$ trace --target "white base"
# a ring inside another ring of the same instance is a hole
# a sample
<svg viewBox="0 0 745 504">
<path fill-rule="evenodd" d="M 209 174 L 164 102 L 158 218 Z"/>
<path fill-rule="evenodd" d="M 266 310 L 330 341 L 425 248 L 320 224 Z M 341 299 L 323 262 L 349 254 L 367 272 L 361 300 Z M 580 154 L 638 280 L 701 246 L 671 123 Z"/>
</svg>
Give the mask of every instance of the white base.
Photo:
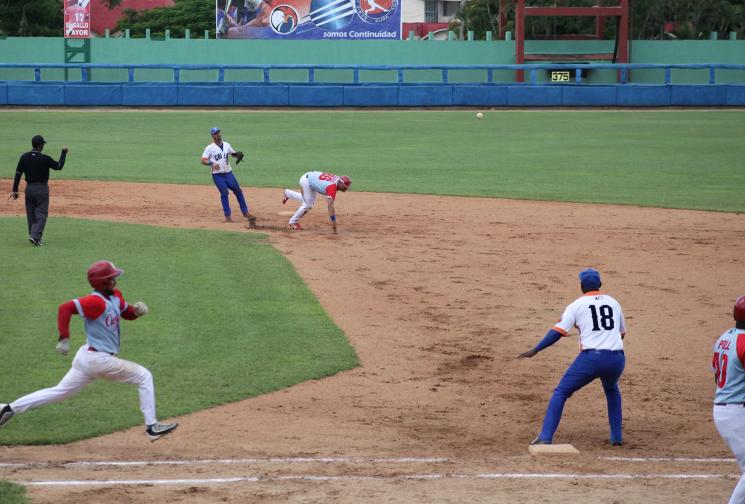
<svg viewBox="0 0 745 504">
<path fill-rule="evenodd" d="M 580 452 L 570 444 L 545 444 L 541 445 L 529 445 L 529 453 L 534 456 L 545 455 L 579 455 Z"/>
</svg>

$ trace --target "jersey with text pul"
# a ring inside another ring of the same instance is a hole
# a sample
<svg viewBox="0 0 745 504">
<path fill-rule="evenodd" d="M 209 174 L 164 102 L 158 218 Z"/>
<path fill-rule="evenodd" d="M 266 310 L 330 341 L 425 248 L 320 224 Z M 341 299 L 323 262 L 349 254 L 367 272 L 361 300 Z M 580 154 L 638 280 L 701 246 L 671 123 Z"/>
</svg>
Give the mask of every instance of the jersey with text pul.
<svg viewBox="0 0 745 504">
<path fill-rule="evenodd" d="M 712 364 L 712 368 L 715 373 L 716 385 L 715 403 L 745 403 L 745 330 L 732 328 L 720 336 L 714 346 Z"/>
<path fill-rule="evenodd" d="M 88 344 L 99 351 L 115 354 L 119 353 L 120 347 L 120 325 L 121 313 L 126 310 L 128 306 L 120 291 L 115 290 L 113 295 L 108 298 L 97 292 L 73 300 L 79 315 L 84 316 L 84 325 Z"/>
<path fill-rule="evenodd" d="M 204 151 L 202 157 L 208 160 L 212 164 L 217 163 L 219 166 L 218 170 L 212 169 L 212 174 L 223 173 L 228 173 L 232 171 L 232 169 L 229 163 L 229 155 L 235 152 L 229 142 L 223 141 L 221 147 L 214 143 L 207 146 Z"/>
<path fill-rule="evenodd" d="M 329 173 L 316 171 L 306 173 L 311 189 L 317 192 L 335 199 L 337 191 L 337 182 L 340 178 L 339 176 Z"/>
<path fill-rule="evenodd" d="M 563 335 L 568 336 L 572 327 L 577 327 L 579 331 L 579 341 L 581 350 L 623 350 L 623 338 L 625 334 L 625 320 L 620 304 L 612 297 L 599 291 L 592 291 L 585 294 L 567 306 L 559 322 L 553 328 Z"/>
</svg>

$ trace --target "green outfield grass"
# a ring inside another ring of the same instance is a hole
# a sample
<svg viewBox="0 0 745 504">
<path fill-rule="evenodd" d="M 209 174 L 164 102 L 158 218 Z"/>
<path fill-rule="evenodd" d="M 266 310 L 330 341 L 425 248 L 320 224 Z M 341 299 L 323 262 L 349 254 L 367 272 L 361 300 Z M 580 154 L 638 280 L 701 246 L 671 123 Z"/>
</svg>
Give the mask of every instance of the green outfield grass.
<svg viewBox="0 0 745 504">
<path fill-rule="evenodd" d="M 29 502 L 25 494 L 25 487 L 5 481 L 0 481 L 0 503 L 5 504 L 25 504 Z"/>
<path fill-rule="evenodd" d="M 57 156 L 61 144 L 69 144 L 71 151 L 68 167 L 58 176 L 66 178 L 204 184 L 212 183 L 207 169 L 198 163 L 204 147 L 210 142 L 209 127 L 219 124 L 226 140 L 247 153 L 247 162 L 236 167 L 237 178 L 245 186 L 273 187 L 294 186 L 304 171 L 323 170 L 350 174 L 358 191 L 418 193 L 625 204 L 738 212 L 745 211 L 741 190 L 745 185 L 745 111 L 487 111 L 484 121 L 475 119 L 475 111 L 348 111 L 292 112 L 214 110 L 206 112 L 1 112 L 0 143 L 11 158 L 30 148 L 30 136 L 40 133 L 48 137 L 48 151 Z"/>
<path fill-rule="evenodd" d="M 328 376 L 359 364 L 354 351 L 289 264 L 260 234 L 193 230 L 179 230 L 58 218 L 53 222 L 57 231 L 44 248 L 33 248 L 25 241 L 26 219 L 0 217 L 0 235 L 4 236 L 0 300 L 0 317 L 3 325 L 0 347 L 1 402 L 9 402 L 25 394 L 56 384 L 68 370 L 74 353 L 85 340 L 81 317 L 72 318 L 71 354 L 66 358 L 55 354 L 57 305 L 90 292 L 86 277 L 87 267 L 96 260 L 107 258 L 126 271 L 118 284 L 128 302 L 144 300 L 151 312 L 140 320 L 122 322 L 122 358 L 138 362 L 154 372 L 159 419 L 163 419 L 276 390 L 310 379 Z M 136 386 L 98 381 L 71 399 L 18 415 L 0 430 L 0 445 L 62 443 L 143 424 Z"/>
</svg>

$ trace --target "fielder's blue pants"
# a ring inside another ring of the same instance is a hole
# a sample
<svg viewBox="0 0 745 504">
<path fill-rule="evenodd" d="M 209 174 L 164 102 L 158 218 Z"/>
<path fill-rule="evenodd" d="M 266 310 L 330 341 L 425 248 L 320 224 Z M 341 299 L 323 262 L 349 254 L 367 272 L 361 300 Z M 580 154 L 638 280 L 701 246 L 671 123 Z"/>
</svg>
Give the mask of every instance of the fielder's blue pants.
<svg viewBox="0 0 745 504">
<path fill-rule="evenodd" d="M 610 442 L 622 442 L 622 400 L 618 384 L 625 366 L 625 356 L 623 351 L 595 350 L 584 350 L 577 357 L 565 373 L 555 390 L 550 400 L 539 438 L 545 442 L 552 442 L 554 434 L 558 427 L 566 400 L 575 392 L 596 379 L 600 377 L 607 400 L 608 414 L 610 428 Z"/>
<path fill-rule="evenodd" d="M 231 215 L 231 211 L 229 201 L 229 190 L 233 191 L 243 214 L 248 213 L 248 207 L 239 183 L 232 172 L 222 173 L 212 174 L 212 178 L 220 193 L 222 207 L 226 218 Z"/>
</svg>

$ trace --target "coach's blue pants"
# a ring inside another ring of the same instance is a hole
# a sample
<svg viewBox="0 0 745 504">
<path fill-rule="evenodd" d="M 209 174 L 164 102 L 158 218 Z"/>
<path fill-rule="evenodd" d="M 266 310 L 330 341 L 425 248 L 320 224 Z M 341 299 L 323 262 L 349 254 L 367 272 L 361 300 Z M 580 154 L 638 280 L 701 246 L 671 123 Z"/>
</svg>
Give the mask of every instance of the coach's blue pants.
<svg viewBox="0 0 745 504">
<path fill-rule="evenodd" d="M 229 201 L 229 190 L 233 191 L 238 201 L 241 210 L 243 214 L 248 213 L 248 207 L 239 184 L 232 171 L 227 173 L 220 173 L 212 175 L 213 180 L 220 193 L 222 207 L 226 218 L 231 215 L 231 211 Z"/>
<path fill-rule="evenodd" d="M 623 351 L 593 350 L 585 350 L 580 353 L 565 373 L 555 390 L 550 400 L 539 439 L 545 442 L 552 442 L 554 434 L 558 427 L 566 400 L 575 392 L 599 377 L 606 395 L 610 428 L 610 442 L 622 442 L 622 401 L 618 383 L 625 366 L 625 356 Z"/>
</svg>

